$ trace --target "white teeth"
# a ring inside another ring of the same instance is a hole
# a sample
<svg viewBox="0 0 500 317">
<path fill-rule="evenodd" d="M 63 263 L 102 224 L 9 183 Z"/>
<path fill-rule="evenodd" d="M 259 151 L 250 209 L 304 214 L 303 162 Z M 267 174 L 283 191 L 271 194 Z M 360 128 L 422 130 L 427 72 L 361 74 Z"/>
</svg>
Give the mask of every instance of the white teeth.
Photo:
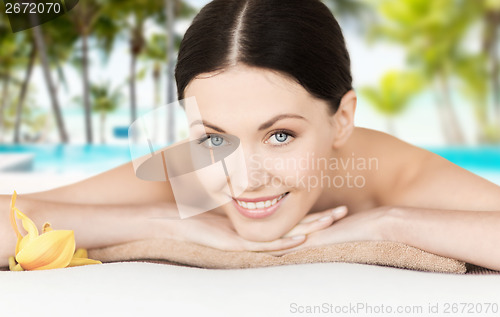
<svg viewBox="0 0 500 317">
<path fill-rule="evenodd" d="M 286 193 L 279 196 L 279 197 L 272 200 L 261 201 L 257 202 L 248 202 L 237 200 L 235 201 L 242 207 L 248 209 L 261 209 L 269 207 L 273 205 L 274 205 L 286 195 Z"/>
</svg>

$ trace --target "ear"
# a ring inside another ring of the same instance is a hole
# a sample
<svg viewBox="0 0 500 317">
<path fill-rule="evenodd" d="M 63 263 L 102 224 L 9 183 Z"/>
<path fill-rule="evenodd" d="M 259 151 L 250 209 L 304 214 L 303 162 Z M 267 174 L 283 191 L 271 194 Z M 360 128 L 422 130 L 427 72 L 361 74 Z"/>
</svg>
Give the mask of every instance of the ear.
<svg viewBox="0 0 500 317">
<path fill-rule="evenodd" d="M 354 90 L 350 90 L 342 98 L 338 109 L 332 118 L 335 129 L 336 135 L 332 145 L 335 148 L 339 148 L 347 141 L 354 129 L 354 121 L 355 113 L 357 102 L 357 97 Z"/>
</svg>

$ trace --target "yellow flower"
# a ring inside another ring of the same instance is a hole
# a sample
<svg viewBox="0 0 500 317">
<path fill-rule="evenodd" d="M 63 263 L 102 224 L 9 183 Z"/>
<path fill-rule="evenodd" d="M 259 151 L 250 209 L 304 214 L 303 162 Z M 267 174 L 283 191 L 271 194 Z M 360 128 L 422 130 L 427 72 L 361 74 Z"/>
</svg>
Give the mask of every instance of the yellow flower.
<svg viewBox="0 0 500 317">
<path fill-rule="evenodd" d="M 81 248 L 75 251 L 76 244 L 73 230 L 53 230 L 47 221 L 43 226 L 43 230 L 40 236 L 35 223 L 19 210 L 15 205 L 17 194 L 15 190 L 11 200 L 10 213 L 10 218 L 11 224 L 17 236 L 17 242 L 14 256 L 9 257 L 9 267 L 11 271 L 34 270 L 42 270 L 92 264 L 102 264 L 100 261 L 88 259 L 87 251 Z M 22 224 L 27 233 L 24 237 L 19 232 L 15 218 L 16 217 L 22 220 Z"/>
</svg>

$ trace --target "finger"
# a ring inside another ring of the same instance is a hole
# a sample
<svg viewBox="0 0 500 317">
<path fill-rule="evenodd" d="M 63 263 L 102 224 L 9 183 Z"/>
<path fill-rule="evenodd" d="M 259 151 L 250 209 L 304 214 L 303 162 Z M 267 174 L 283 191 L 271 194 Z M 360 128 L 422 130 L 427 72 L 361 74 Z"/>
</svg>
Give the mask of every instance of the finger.
<svg viewBox="0 0 500 317">
<path fill-rule="evenodd" d="M 342 212 L 343 209 L 347 209 L 346 206 L 340 206 L 333 209 L 329 209 L 321 212 L 318 212 L 308 215 L 302 219 L 299 223 L 309 223 L 320 219 L 326 216 L 333 214 L 337 212 Z"/>
<path fill-rule="evenodd" d="M 325 212 L 320 213 L 324 215 L 313 221 L 305 223 L 300 223 L 296 226 L 290 231 L 282 237 L 288 237 L 305 234 L 306 235 L 326 228 L 333 224 L 336 221 L 344 217 L 347 213 L 347 209 L 345 206 L 342 206 Z"/>
<path fill-rule="evenodd" d="M 303 224 L 310 223 L 326 216 L 331 215 L 332 210 L 329 209 L 324 211 L 318 212 L 313 213 L 306 216 L 299 222 L 299 224 Z"/>
<path fill-rule="evenodd" d="M 283 238 L 268 242 L 256 242 L 247 240 L 243 240 L 243 246 L 246 250 L 251 251 L 273 251 L 287 249 L 292 248 L 301 244 L 306 241 L 306 235 L 298 235 L 291 237 Z"/>
<path fill-rule="evenodd" d="M 334 218 L 333 215 L 328 215 L 310 223 L 300 224 L 295 227 L 289 232 L 284 235 L 283 238 L 285 238 L 298 235 L 306 235 L 311 233 L 317 231 L 324 229 L 330 226 L 334 222 Z"/>
</svg>

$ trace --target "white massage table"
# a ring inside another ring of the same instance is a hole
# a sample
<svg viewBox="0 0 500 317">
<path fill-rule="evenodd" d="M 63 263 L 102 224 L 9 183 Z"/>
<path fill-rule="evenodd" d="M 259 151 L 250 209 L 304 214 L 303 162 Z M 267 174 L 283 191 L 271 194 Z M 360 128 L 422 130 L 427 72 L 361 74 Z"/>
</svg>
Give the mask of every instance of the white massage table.
<svg viewBox="0 0 500 317">
<path fill-rule="evenodd" d="M 450 316 L 500 316 L 500 275 L 461 275 L 420 272 L 387 267 L 342 263 L 323 263 L 236 270 L 210 270 L 173 265 L 139 262 L 118 262 L 43 271 L 19 272 L 0 271 L 0 316 L 227 316 Z M 45 174 L 37 176 L 51 182 L 32 181 L 37 177 L 18 174 L 0 174 L 0 194 L 10 194 L 14 182 L 19 193 L 26 193 L 38 189 L 45 189 L 78 180 L 81 175 L 47 179 Z M 397 313 L 398 309 L 410 310 L 407 313 Z"/>
<path fill-rule="evenodd" d="M 0 316 L 274 316 L 460 316 L 500 316 L 500 311 L 491 314 L 492 309 L 500 309 L 500 275 L 456 275 L 420 272 L 386 267 L 343 263 L 323 263 L 237 270 L 211 270 L 142 262 L 119 262 L 100 265 L 76 267 L 43 271 L 19 272 L 0 272 Z M 489 304 L 490 314 L 452 313 L 456 309 L 468 308 L 471 303 L 476 311 L 481 304 L 483 312 Z M 325 310 L 313 314 L 299 313 L 315 306 Z M 437 308 L 439 313 L 429 314 L 429 307 Z M 407 314 L 396 314 L 398 309 L 410 310 Z"/>
</svg>

